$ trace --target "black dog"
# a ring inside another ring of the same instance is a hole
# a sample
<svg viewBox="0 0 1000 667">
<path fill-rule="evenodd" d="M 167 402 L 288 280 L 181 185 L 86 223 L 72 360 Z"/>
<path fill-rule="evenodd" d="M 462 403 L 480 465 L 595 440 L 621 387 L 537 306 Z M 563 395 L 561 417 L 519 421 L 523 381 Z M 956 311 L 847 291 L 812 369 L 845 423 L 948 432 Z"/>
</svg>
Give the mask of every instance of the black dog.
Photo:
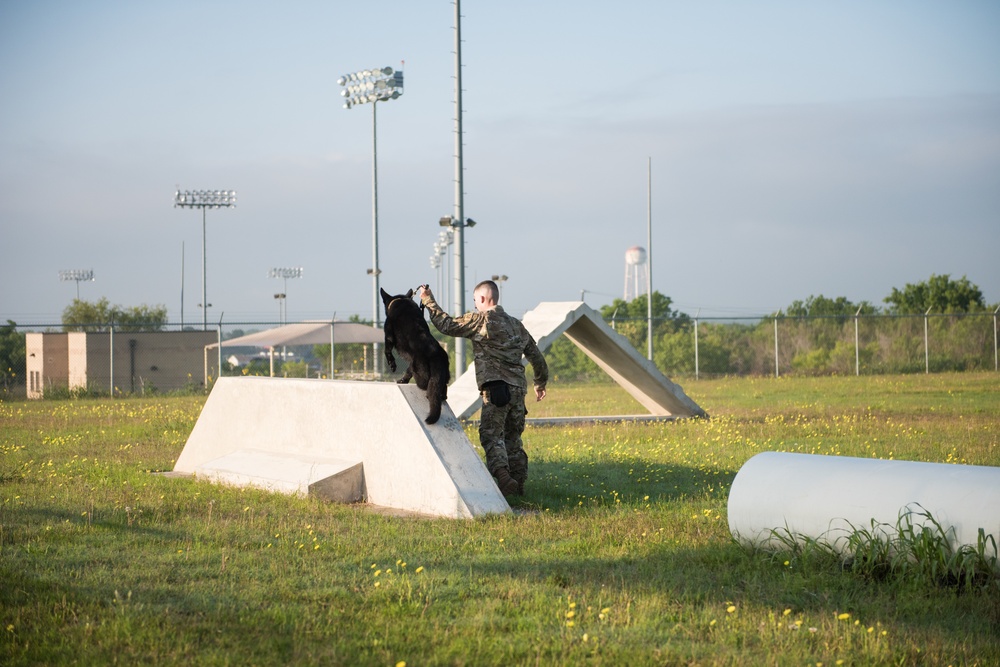
<svg viewBox="0 0 1000 667">
<path fill-rule="evenodd" d="M 431 409 L 424 422 L 430 424 L 436 423 L 440 417 L 442 404 L 447 399 L 447 389 L 450 378 L 450 365 L 448 355 L 431 333 L 423 314 L 422 308 L 412 300 L 413 290 L 409 290 L 405 295 L 392 296 L 380 289 L 386 316 L 384 327 L 385 347 L 385 356 L 390 369 L 395 372 L 397 368 L 393 353 L 394 347 L 410 365 L 397 383 L 406 384 L 413 377 L 420 389 L 425 390 Z"/>
</svg>

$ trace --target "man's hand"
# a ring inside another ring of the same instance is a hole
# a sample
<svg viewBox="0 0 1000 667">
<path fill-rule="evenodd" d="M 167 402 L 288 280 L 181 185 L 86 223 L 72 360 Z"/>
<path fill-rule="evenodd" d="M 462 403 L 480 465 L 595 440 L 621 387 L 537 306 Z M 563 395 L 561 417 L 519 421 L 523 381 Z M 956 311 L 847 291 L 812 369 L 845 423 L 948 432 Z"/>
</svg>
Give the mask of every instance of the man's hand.
<svg viewBox="0 0 1000 667">
<path fill-rule="evenodd" d="M 429 295 L 433 296 L 428 284 L 424 284 L 417 287 L 417 295 L 418 299 L 422 299 L 425 293 Z"/>
<path fill-rule="evenodd" d="M 541 401 L 546 395 L 546 391 L 543 387 L 535 386 L 534 389 L 536 397 L 536 402 Z"/>
</svg>

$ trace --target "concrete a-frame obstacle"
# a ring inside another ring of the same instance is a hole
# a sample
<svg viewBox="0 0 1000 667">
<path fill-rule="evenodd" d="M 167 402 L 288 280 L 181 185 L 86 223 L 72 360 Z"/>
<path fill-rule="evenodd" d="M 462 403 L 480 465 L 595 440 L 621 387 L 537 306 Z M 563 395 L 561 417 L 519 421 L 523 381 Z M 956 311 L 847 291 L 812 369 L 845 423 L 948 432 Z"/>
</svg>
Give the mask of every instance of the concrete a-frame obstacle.
<svg viewBox="0 0 1000 667">
<path fill-rule="evenodd" d="M 446 404 L 436 425 L 423 423 L 429 407 L 424 393 L 414 385 L 374 382 L 253 377 L 219 377 L 173 470 L 233 486 L 249 486 L 291 494 L 309 494 L 340 502 L 366 501 L 376 506 L 441 517 L 468 518 L 511 510 L 461 426 Z"/>
<path fill-rule="evenodd" d="M 681 387 L 670 381 L 652 362 L 640 355 L 628 340 L 609 327 L 598 313 L 582 302 L 544 302 L 524 315 L 522 321 L 543 353 L 561 334 L 567 337 L 655 417 L 707 417 L 705 411 L 686 395 Z M 476 382 L 475 373 L 470 369 L 449 387 L 448 402 L 458 419 L 467 419 L 481 407 L 481 399 Z"/>
<path fill-rule="evenodd" d="M 434 426 L 423 423 L 429 407 L 424 393 L 415 386 L 391 383 L 254 377 L 219 378 L 173 470 L 235 486 L 251 486 L 286 493 L 310 494 L 340 502 L 366 501 L 377 506 L 442 517 L 465 518 L 511 511 L 457 417 L 468 418 L 481 406 L 474 372 L 470 370 L 452 385 L 440 419 Z M 523 322 L 543 351 L 561 335 L 566 335 L 655 417 L 705 416 L 705 412 L 623 338 L 604 323 L 600 315 L 581 302 L 543 303 L 525 315 Z"/>
</svg>

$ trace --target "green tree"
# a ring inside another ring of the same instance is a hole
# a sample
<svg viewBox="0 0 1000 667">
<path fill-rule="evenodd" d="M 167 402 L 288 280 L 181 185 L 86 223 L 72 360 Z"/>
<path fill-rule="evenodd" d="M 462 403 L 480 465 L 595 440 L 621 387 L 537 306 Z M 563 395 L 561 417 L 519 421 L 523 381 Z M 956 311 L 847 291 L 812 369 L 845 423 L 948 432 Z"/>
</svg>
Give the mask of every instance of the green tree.
<svg viewBox="0 0 1000 667">
<path fill-rule="evenodd" d="M 984 298 L 980 289 L 964 276 L 958 281 L 951 280 L 950 274 L 938 275 L 932 274 L 927 281 L 914 284 L 908 284 L 901 290 L 893 288 L 891 294 L 883 300 L 891 306 L 889 311 L 895 314 L 923 314 L 929 310 L 933 313 L 965 313 L 985 310 Z"/>
<path fill-rule="evenodd" d="M 658 368 L 662 369 L 669 375 L 680 374 L 695 375 L 695 363 L 694 326 L 685 325 L 674 331 L 663 334 L 654 344 L 654 360 Z M 698 372 L 716 375 L 725 374 L 730 369 L 730 352 L 719 337 L 724 325 L 701 324 L 698 333 Z"/>
<path fill-rule="evenodd" d="M 648 332 L 648 319 L 647 295 L 643 294 L 630 301 L 615 299 L 611 304 L 600 307 L 601 316 L 607 322 L 620 334 L 627 338 L 637 350 L 645 351 Z M 689 317 L 670 308 L 672 301 L 669 297 L 654 291 L 652 297 L 653 337 L 654 343 L 663 333 L 676 331 L 679 327 L 687 325 L 690 321 Z"/>
<path fill-rule="evenodd" d="M 167 308 L 162 305 L 152 307 L 145 305 L 126 308 L 110 305 L 107 298 L 103 297 L 94 303 L 76 299 L 64 310 L 62 316 L 63 330 L 68 331 L 85 331 L 89 332 L 108 331 L 113 322 L 117 331 L 161 331 L 167 322 Z"/>
<path fill-rule="evenodd" d="M 630 301 L 626 301 L 617 297 L 611 304 L 600 307 L 601 316 L 608 321 L 613 317 L 617 319 L 646 319 L 648 315 L 647 300 L 647 295 L 643 294 Z M 655 290 L 652 296 L 652 317 L 656 320 L 684 318 L 688 317 L 670 309 L 673 300 Z"/>
<path fill-rule="evenodd" d="M 0 327 L 0 377 L 3 383 L 4 391 L 9 390 L 11 386 L 24 383 L 26 368 L 26 358 L 25 335 L 17 331 L 15 322 L 8 320 L 7 325 Z"/>
<path fill-rule="evenodd" d="M 298 378 L 309 378 L 309 367 L 307 361 L 285 361 L 281 366 L 281 374 L 283 377 Z"/>
<path fill-rule="evenodd" d="M 823 317 L 836 316 L 853 317 L 860 310 L 860 314 L 869 315 L 878 313 L 878 308 L 866 301 L 855 304 L 843 296 L 832 299 L 825 297 L 821 294 L 817 296 L 810 296 L 804 301 L 794 300 L 784 314 L 790 317 Z"/>
<path fill-rule="evenodd" d="M 550 378 L 554 381 L 581 381 L 602 379 L 608 376 L 578 347 L 563 335 L 553 342 L 545 353 L 545 357 L 549 370 Z"/>
</svg>

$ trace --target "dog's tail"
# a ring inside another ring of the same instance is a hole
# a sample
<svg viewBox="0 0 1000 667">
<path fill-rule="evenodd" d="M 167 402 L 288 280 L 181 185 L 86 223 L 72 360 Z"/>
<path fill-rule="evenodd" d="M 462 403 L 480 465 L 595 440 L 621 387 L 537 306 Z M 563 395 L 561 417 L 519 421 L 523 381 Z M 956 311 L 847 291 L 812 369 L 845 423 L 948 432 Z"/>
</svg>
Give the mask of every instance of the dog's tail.
<svg viewBox="0 0 1000 667">
<path fill-rule="evenodd" d="M 426 424 L 434 424 L 439 420 L 442 409 L 442 404 L 447 395 L 447 378 L 442 378 L 440 374 L 435 373 L 431 373 L 428 383 L 426 393 L 430 406 L 429 413 L 425 420 Z"/>
</svg>

